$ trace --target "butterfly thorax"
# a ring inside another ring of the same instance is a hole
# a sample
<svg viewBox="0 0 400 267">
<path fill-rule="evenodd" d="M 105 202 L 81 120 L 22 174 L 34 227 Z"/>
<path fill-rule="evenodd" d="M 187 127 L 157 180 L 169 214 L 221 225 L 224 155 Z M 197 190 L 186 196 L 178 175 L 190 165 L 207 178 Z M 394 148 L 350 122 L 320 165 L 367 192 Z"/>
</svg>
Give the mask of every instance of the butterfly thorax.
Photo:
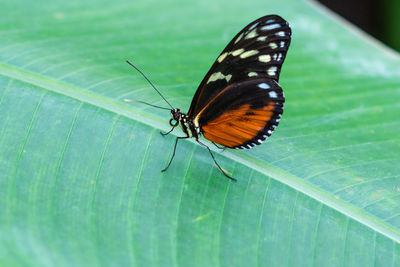
<svg viewBox="0 0 400 267">
<path fill-rule="evenodd" d="M 171 109 L 172 118 L 170 121 L 170 126 L 175 127 L 179 124 L 182 129 L 183 132 L 189 137 L 193 137 L 197 139 L 201 134 L 201 129 L 200 125 L 195 124 L 187 115 L 179 111 L 181 110 L 176 108 L 172 110 Z"/>
</svg>

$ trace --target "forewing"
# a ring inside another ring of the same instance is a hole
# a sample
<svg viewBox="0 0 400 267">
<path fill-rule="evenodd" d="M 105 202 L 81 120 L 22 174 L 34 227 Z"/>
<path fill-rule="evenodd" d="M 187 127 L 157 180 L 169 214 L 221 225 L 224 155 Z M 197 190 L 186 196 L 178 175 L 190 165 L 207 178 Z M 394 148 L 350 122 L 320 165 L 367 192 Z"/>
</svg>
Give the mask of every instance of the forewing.
<svg viewBox="0 0 400 267">
<path fill-rule="evenodd" d="M 256 79 L 263 78 L 278 81 L 280 72 L 291 40 L 291 31 L 287 22 L 279 16 L 275 15 L 269 15 L 258 19 L 247 26 L 237 34 L 222 52 L 200 84 L 192 101 L 188 114 L 189 117 L 193 117 L 212 99 L 225 88 L 230 85 L 251 79 Z"/>
<path fill-rule="evenodd" d="M 279 123 L 283 111 L 284 97 L 282 90 L 275 80 L 263 79 L 254 79 L 230 85 L 223 90 L 216 96 L 198 113 L 193 120 L 201 126 L 203 134 L 206 139 L 227 147 L 240 149 L 249 148 L 262 143 L 266 138 L 270 136 Z"/>
</svg>

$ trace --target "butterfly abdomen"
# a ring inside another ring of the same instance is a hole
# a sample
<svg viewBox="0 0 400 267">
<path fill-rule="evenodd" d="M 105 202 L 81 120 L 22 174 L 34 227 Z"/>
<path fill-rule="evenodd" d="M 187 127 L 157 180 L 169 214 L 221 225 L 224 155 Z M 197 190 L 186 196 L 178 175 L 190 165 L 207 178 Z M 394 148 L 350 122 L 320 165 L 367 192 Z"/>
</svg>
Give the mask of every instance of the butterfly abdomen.
<svg viewBox="0 0 400 267">
<path fill-rule="evenodd" d="M 196 139 L 198 139 L 201 133 L 201 129 L 199 125 L 195 125 L 195 123 L 189 118 L 188 118 L 186 114 L 181 113 L 178 120 L 179 124 L 180 125 L 183 132 L 189 137 L 193 137 Z"/>
</svg>

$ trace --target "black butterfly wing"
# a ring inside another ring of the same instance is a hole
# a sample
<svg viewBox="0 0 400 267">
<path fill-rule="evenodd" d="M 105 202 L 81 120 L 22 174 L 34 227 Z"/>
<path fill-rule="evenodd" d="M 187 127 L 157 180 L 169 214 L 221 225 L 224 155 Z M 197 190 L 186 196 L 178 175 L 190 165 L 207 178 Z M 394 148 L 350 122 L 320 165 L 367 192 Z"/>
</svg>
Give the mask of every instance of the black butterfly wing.
<svg viewBox="0 0 400 267">
<path fill-rule="evenodd" d="M 282 90 L 275 80 L 269 79 L 259 78 L 257 79 L 252 79 L 230 85 L 219 93 L 195 116 L 194 120 L 195 124 L 201 125 L 202 131 L 205 138 L 211 141 L 230 148 L 250 148 L 255 145 L 261 144 L 266 138 L 270 136 L 279 123 L 283 111 L 284 97 Z"/>
<path fill-rule="evenodd" d="M 288 24 L 284 19 L 277 15 L 269 15 L 258 19 L 251 23 L 238 33 L 221 53 L 213 65 L 200 84 L 192 101 L 188 114 L 189 118 L 194 118 L 214 97 L 228 86 L 235 83 L 239 83 L 246 80 L 263 78 L 278 81 L 281 67 L 286 55 L 291 39 L 291 30 Z"/>
</svg>

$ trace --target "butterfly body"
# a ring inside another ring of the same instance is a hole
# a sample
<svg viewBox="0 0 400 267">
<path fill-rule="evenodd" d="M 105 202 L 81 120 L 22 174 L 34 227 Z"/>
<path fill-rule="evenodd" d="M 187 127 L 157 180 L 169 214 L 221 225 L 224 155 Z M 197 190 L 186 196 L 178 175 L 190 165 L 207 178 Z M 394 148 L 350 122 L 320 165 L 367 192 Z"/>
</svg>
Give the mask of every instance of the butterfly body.
<svg viewBox="0 0 400 267">
<path fill-rule="evenodd" d="M 188 138 L 193 137 L 197 140 L 200 137 L 201 133 L 201 129 L 199 124 L 191 119 L 185 114 L 181 112 L 180 113 L 180 109 L 173 109 L 172 111 L 171 109 L 172 119 L 170 120 L 170 124 L 172 127 L 176 127 L 179 123 L 179 125 Z M 175 123 L 172 122 L 175 121 Z"/>
</svg>

